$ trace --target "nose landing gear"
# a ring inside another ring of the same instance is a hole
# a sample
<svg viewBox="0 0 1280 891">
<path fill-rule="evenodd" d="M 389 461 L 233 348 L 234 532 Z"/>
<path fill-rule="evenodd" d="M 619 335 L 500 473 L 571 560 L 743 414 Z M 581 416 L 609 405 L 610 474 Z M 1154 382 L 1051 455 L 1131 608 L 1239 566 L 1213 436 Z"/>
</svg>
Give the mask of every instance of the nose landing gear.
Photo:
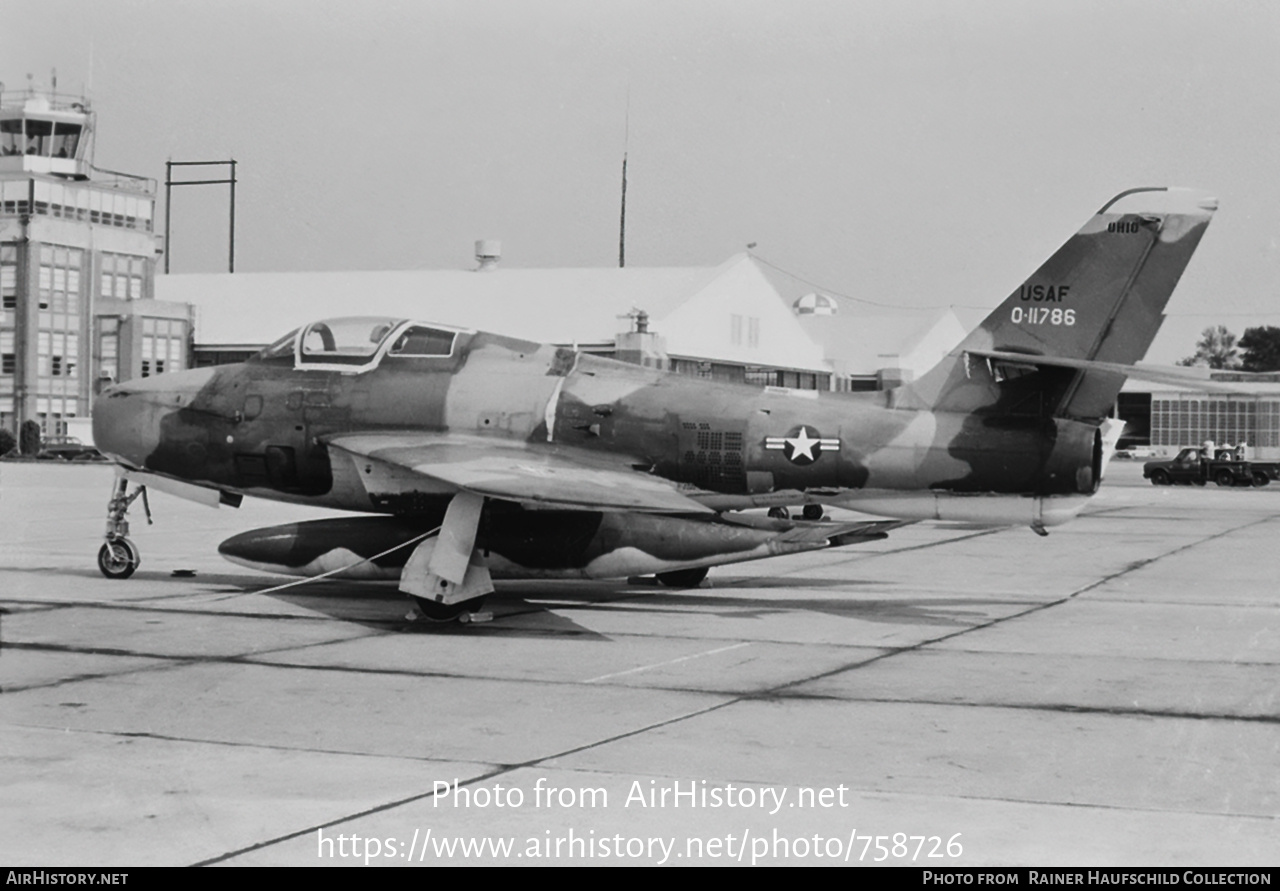
<svg viewBox="0 0 1280 891">
<path fill-rule="evenodd" d="M 114 481 L 112 496 L 109 504 L 104 543 L 98 552 L 98 566 L 103 575 L 110 579 L 126 579 L 132 575 L 140 563 L 139 553 L 135 545 L 128 539 L 129 525 L 126 515 L 133 502 L 141 495 L 148 524 L 153 523 L 145 486 L 139 485 L 132 494 L 128 494 L 128 478 L 122 475 Z"/>
</svg>

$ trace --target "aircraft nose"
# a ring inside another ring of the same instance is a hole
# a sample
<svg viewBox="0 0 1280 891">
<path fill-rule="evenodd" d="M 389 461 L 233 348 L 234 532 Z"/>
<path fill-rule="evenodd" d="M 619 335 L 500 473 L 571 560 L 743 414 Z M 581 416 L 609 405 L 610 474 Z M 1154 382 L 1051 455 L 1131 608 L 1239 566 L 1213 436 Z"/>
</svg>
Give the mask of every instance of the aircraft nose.
<svg viewBox="0 0 1280 891">
<path fill-rule="evenodd" d="M 189 404 L 214 375 L 214 368 L 170 373 L 149 378 L 128 381 L 107 388 L 95 399 L 93 407 L 93 442 L 101 452 L 119 463 L 136 468 L 144 468 L 148 458 L 160 445 L 161 423 L 165 417 Z"/>
</svg>

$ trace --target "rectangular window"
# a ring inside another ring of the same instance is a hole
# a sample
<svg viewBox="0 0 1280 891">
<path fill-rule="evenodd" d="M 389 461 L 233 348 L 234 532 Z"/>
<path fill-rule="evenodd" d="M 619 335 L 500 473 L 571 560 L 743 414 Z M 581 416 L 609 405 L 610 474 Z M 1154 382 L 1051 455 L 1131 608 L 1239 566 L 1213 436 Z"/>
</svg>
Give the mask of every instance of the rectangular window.
<svg viewBox="0 0 1280 891">
<path fill-rule="evenodd" d="M 118 341 L 118 334 L 102 334 L 100 341 L 100 361 L 98 374 L 100 378 L 116 379 L 118 367 L 117 361 Z"/>
<path fill-rule="evenodd" d="M 51 369 L 50 359 L 51 355 L 51 334 L 47 331 L 39 331 L 37 339 L 37 375 L 41 377 L 50 377 Z"/>
<path fill-rule="evenodd" d="M 748 346 L 756 349 L 759 345 L 760 321 L 759 317 L 749 317 L 748 322 Z"/>
<path fill-rule="evenodd" d="M 16 368 L 16 357 L 14 353 L 4 353 L 0 355 L 0 374 L 7 375 L 11 375 L 15 374 Z"/>
<path fill-rule="evenodd" d="M 741 345 L 743 333 L 743 316 L 734 313 L 731 317 L 731 322 L 730 343 L 733 345 Z"/>
</svg>

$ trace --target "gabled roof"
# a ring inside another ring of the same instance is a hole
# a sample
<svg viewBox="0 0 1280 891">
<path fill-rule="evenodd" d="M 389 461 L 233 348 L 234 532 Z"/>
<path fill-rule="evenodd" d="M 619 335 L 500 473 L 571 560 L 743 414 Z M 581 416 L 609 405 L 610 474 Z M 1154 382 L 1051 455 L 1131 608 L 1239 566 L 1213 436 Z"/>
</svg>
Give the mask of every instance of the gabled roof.
<svg viewBox="0 0 1280 891">
<path fill-rule="evenodd" d="M 157 298 L 196 305 L 196 341 L 203 346 L 266 344 L 295 327 L 317 319 L 363 314 L 403 317 L 495 332 L 548 343 L 612 344 L 616 335 L 631 328 L 627 315 L 638 308 L 650 316 L 650 330 L 666 338 L 669 354 L 733 362 L 828 372 L 819 347 L 811 341 L 750 258 L 740 253 L 717 267 L 667 268 L 501 269 L 480 272 L 455 270 L 171 275 L 156 278 Z M 759 334 L 754 348 L 749 341 L 750 320 L 755 317 Z M 734 316 L 741 317 L 741 333 L 734 342 Z"/>
<path fill-rule="evenodd" d="M 838 374 L 870 375 L 887 368 L 900 368 L 920 374 L 932 367 L 991 311 L 942 306 L 919 308 L 886 305 L 825 290 L 815 283 L 761 260 L 761 271 L 791 311 L 797 302 L 818 303 L 834 308 L 834 312 L 802 313 L 796 317 L 807 335 L 821 346 L 825 356 Z"/>
<path fill-rule="evenodd" d="M 359 314 L 402 316 L 491 331 L 546 342 L 603 342 L 628 328 L 625 316 L 634 306 L 645 310 L 653 318 L 664 316 L 697 292 L 714 274 L 715 268 L 500 269 L 482 272 L 456 270 L 206 274 L 157 276 L 156 297 L 196 305 L 196 341 L 209 345 L 271 341 L 291 329 L 316 319 Z"/>
<path fill-rule="evenodd" d="M 751 257 L 746 254 L 736 254 L 716 269 L 713 275 L 695 295 L 666 314 L 655 318 L 653 330 L 665 337 L 669 355 L 702 356 L 738 363 L 829 372 L 821 347 L 811 338 Z"/>
<path fill-rule="evenodd" d="M 840 374 L 869 375 L 886 368 L 898 368 L 920 375 L 930 369 L 963 339 L 967 330 L 952 310 L 935 308 L 916 310 L 858 306 L 834 315 L 808 315 L 800 317 L 801 324 L 810 337 L 822 345 L 826 356 Z"/>
</svg>

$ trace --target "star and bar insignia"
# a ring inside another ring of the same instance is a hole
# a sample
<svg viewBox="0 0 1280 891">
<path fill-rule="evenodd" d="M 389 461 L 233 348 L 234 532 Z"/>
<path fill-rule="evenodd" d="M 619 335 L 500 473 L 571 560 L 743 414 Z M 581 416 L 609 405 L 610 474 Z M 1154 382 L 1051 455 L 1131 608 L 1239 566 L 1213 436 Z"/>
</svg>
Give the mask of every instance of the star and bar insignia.
<svg viewBox="0 0 1280 891">
<path fill-rule="evenodd" d="M 825 451 L 839 452 L 840 442 L 839 438 L 823 438 L 817 430 L 806 425 L 801 425 L 794 428 L 785 436 L 770 436 L 765 439 L 765 450 L 782 450 L 786 458 L 791 462 L 798 465 L 806 465 L 816 462 Z"/>
</svg>

